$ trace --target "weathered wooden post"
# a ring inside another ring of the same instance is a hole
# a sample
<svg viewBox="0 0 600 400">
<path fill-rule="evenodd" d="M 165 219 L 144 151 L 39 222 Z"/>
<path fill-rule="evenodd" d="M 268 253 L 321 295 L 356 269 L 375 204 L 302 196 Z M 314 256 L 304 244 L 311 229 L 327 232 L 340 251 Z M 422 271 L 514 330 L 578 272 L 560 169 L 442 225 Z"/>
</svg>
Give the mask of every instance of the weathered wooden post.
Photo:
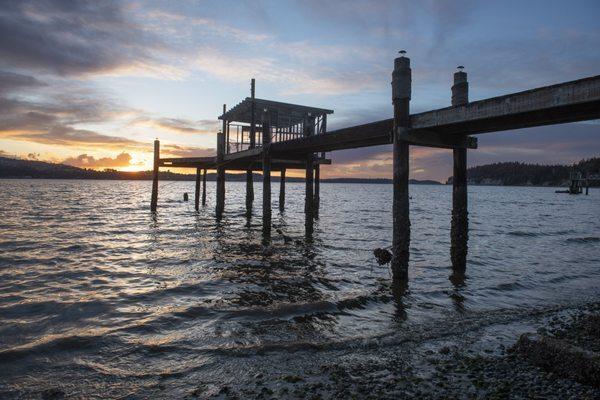
<svg viewBox="0 0 600 400">
<path fill-rule="evenodd" d="M 253 171 L 251 170 L 247 170 L 246 173 L 246 214 L 247 216 L 251 216 L 252 212 L 254 195 L 253 184 Z"/>
<path fill-rule="evenodd" d="M 195 210 L 197 211 L 199 210 L 200 196 L 200 188 L 201 172 L 201 168 L 197 166 L 196 170 L 195 191 Z"/>
<path fill-rule="evenodd" d="M 319 218 L 320 198 L 320 164 L 316 163 L 314 167 L 315 168 L 314 183 L 314 218 L 317 219 Z"/>
<path fill-rule="evenodd" d="M 158 138 L 154 142 L 154 148 L 153 171 L 153 177 L 151 199 L 151 211 L 155 213 L 157 208 L 158 186 L 159 165 L 160 161 L 160 144 Z"/>
<path fill-rule="evenodd" d="M 219 220 L 222 216 L 224 211 L 225 195 L 225 168 L 220 164 L 223 162 L 225 150 L 225 134 L 227 126 L 227 122 L 224 116 L 223 118 L 223 123 L 222 132 L 218 132 L 217 149 L 217 161 L 219 164 L 217 167 L 216 208 L 216 216 Z M 223 108 L 223 115 L 226 111 L 226 106 L 224 103 Z"/>
<path fill-rule="evenodd" d="M 466 260 L 468 249 L 468 221 L 467 168 L 467 147 L 453 148 L 453 185 L 452 208 L 451 231 L 451 260 L 453 269 L 463 271 L 466 269 Z M 452 87 L 452 106 L 460 106 L 468 103 L 468 87 L 467 74 L 462 71 L 462 65 L 454 75 L 454 83 Z"/>
<path fill-rule="evenodd" d="M 206 204 L 206 185 L 207 173 L 207 169 L 204 169 L 203 171 L 202 184 L 202 206 L 205 206 Z"/>
<path fill-rule="evenodd" d="M 314 229 L 314 193 L 313 188 L 314 182 L 313 178 L 314 168 L 314 153 L 308 153 L 306 159 L 306 171 L 305 184 L 306 188 L 305 197 L 305 232 L 306 236 L 312 236 Z M 304 136 L 307 137 L 312 135 L 313 124 L 310 122 L 314 120 L 308 116 L 305 116 L 303 126 L 304 132 Z"/>
<path fill-rule="evenodd" d="M 285 208 L 285 194 L 286 174 L 286 169 L 282 167 L 280 175 L 280 182 L 279 203 L 279 208 L 280 212 L 283 212 Z"/>
<path fill-rule="evenodd" d="M 252 100 L 251 105 L 251 115 L 250 138 L 250 148 L 254 148 L 256 145 L 256 124 L 255 117 L 256 113 L 255 104 L 254 98 L 255 100 L 255 80 L 253 77 L 251 80 L 251 96 Z"/>
<path fill-rule="evenodd" d="M 253 173 L 251 169 L 246 171 L 246 212 L 248 217 L 250 217 L 252 213 L 253 202 L 254 198 L 253 181 Z M 250 137 L 250 142 L 249 147 L 253 149 L 256 145 L 255 131 L 256 131 L 255 127 L 256 123 L 255 118 L 255 80 L 253 77 L 251 80 L 251 114 Z"/>
<path fill-rule="evenodd" d="M 305 197 L 305 232 L 306 236 L 310 236 L 313 234 L 314 226 L 314 220 L 313 209 L 314 205 L 313 180 L 313 169 L 314 171 L 313 153 L 308 153 L 306 160 L 306 169 L 305 184 L 306 188 Z"/>
<path fill-rule="evenodd" d="M 269 116 L 268 113 L 262 125 L 263 135 L 262 133 L 263 141 L 262 161 L 263 169 L 263 202 L 262 206 L 263 210 L 263 233 L 266 237 L 270 236 L 271 228 L 271 218 L 272 214 L 271 207 L 271 170 L 270 147 L 271 134 L 270 133 L 270 125 Z"/>
<path fill-rule="evenodd" d="M 410 128 L 410 117 L 411 79 L 410 59 L 404 56 L 405 52 L 401 51 L 401 56 L 395 59 L 392 77 L 392 95 L 394 111 L 393 138 L 393 236 L 392 249 L 393 255 L 391 264 L 394 281 L 404 281 L 408 279 L 408 271 L 410 236 L 409 193 L 408 185 L 409 177 L 409 143 L 400 139 L 402 133 Z"/>
</svg>

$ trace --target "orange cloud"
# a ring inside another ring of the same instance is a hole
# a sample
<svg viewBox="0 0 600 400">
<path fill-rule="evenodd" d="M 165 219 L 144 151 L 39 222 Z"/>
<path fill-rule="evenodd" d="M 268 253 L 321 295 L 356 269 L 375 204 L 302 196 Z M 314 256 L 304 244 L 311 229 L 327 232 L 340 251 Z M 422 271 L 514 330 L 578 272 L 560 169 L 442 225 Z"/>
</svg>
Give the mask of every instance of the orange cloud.
<svg viewBox="0 0 600 400">
<path fill-rule="evenodd" d="M 112 168 L 127 167 L 132 165 L 131 163 L 132 157 L 130 154 L 122 152 L 113 158 L 109 157 L 104 157 L 96 159 L 93 155 L 82 154 L 76 157 L 70 157 L 61 162 L 64 164 L 84 168 Z"/>
</svg>

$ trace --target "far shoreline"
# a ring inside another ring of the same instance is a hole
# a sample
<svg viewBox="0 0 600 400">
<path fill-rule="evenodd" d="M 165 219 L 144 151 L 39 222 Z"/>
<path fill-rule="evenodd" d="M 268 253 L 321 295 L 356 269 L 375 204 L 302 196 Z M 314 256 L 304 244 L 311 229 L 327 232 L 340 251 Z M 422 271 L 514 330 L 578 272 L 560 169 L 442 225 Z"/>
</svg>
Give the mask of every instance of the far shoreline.
<svg viewBox="0 0 600 400">
<path fill-rule="evenodd" d="M 152 179 L 148 178 L 131 179 L 125 178 L 71 178 L 59 177 L 55 178 L 51 177 L 0 177 L 0 180 L 22 180 L 31 181 L 35 180 L 54 181 L 58 181 L 62 180 L 69 181 L 119 181 L 130 182 L 147 181 L 151 183 Z M 353 180 L 356 178 L 350 178 L 346 181 L 347 178 L 334 178 L 332 179 L 320 179 L 321 184 L 357 184 L 380 185 L 390 185 L 394 182 L 390 179 Z M 469 183 L 468 186 L 473 187 L 497 187 L 526 188 L 564 188 L 564 185 L 513 185 L 487 184 Z M 431 180 L 411 180 L 408 184 L 419 186 L 446 186 L 451 187 L 452 183 L 443 183 Z M 195 179 L 159 179 L 159 182 L 193 182 Z M 286 183 L 305 183 L 304 178 L 300 178 L 286 177 Z M 279 176 L 272 176 L 272 182 L 279 182 Z M 229 182 L 235 182 L 244 183 L 246 180 L 226 180 Z M 215 179 L 207 179 L 208 182 L 215 182 Z"/>
</svg>

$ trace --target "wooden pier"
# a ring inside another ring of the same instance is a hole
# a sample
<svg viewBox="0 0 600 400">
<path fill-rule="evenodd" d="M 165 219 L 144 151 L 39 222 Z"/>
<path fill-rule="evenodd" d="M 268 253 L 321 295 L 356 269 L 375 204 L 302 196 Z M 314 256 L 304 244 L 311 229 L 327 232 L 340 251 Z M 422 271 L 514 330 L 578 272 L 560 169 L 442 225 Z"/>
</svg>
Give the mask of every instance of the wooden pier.
<svg viewBox="0 0 600 400">
<path fill-rule="evenodd" d="M 195 206 L 198 210 L 200 173 L 204 171 L 202 191 L 202 206 L 206 198 L 206 169 L 217 170 L 216 216 L 221 219 L 225 206 L 225 170 L 246 171 L 246 209 L 250 216 L 254 198 L 252 171 L 263 171 L 263 233 L 268 239 L 271 229 L 271 171 L 281 171 L 279 206 L 282 211 L 285 206 L 285 175 L 287 170 L 298 169 L 305 171 L 305 233 L 310 237 L 313 232 L 313 219 L 318 218 L 320 197 L 320 166 L 330 164 L 324 153 L 338 150 L 388 144 L 393 144 L 393 195 L 392 268 L 394 281 L 406 281 L 408 276 L 410 232 L 409 195 L 409 153 L 411 145 L 453 149 L 453 175 L 451 239 L 451 261 L 455 271 L 465 271 L 468 246 L 467 167 L 467 149 L 477 149 L 477 139 L 472 135 L 552 124 L 600 119 L 600 75 L 469 103 L 467 73 L 460 68 L 454 75 L 450 107 L 410 115 L 411 88 L 412 84 L 410 59 L 401 52 L 401 56 L 395 59 L 392 75 L 392 88 L 393 118 L 327 132 L 327 115 L 332 114 L 332 110 L 278 102 L 255 98 L 254 78 L 251 84 L 251 95 L 228 111 L 223 105 L 222 130 L 217 135 L 217 155 L 213 157 L 173 158 L 160 158 L 159 142 L 155 140 L 151 209 L 154 213 L 157 207 L 159 167 L 181 167 L 196 168 L 197 173 Z"/>
</svg>

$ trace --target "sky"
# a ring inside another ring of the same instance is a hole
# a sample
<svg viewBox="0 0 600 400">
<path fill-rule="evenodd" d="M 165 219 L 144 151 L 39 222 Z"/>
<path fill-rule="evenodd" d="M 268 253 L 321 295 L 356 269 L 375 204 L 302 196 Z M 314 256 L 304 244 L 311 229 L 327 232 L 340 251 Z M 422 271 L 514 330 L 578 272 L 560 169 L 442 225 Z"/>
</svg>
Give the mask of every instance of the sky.
<svg viewBox="0 0 600 400">
<path fill-rule="evenodd" d="M 600 74 L 600 0 L 587 1 L 331 1 L 113 1 L 6 1 L 0 2 L 0 155 L 64 163 L 87 168 L 131 170 L 151 169 L 153 138 L 161 139 L 161 157 L 214 155 L 222 105 L 235 105 L 249 95 L 251 77 L 256 79 L 256 97 L 335 110 L 328 120 L 329 130 L 392 117 L 390 80 L 394 59 L 402 48 L 411 59 L 413 78 L 411 113 L 450 106 L 452 75 L 461 64 L 469 75 L 471 101 Z M 600 121 L 593 121 L 479 135 L 479 149 L 469 151 L 469 166 L 509 160 L 547 164 L 569 163 L 600 154 Z M 322 177 L 392 177 L 391 146 L 379 146 L 331 153 L 333 165 L 322 168 Z M 412 146 L 411 151 L 411 178 L 445 180 L 452 172 L 452 151 Z"/>
</svg>

